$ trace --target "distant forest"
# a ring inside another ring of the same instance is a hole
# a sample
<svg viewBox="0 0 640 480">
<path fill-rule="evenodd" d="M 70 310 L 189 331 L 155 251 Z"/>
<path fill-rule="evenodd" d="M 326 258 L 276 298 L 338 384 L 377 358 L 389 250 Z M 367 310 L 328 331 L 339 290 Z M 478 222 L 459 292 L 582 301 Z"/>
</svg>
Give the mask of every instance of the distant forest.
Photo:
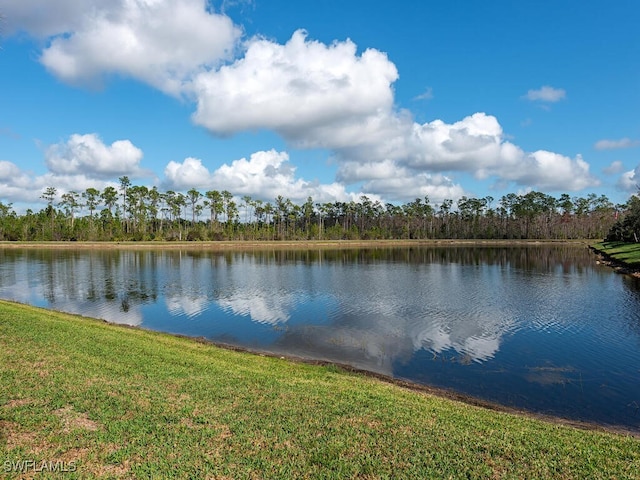
<svg viewBox="0 0 640 480">
<path fill-rule="evenodd" d="M 462 197 L 457 202 L 446 200 L 434 207 L 426 196 L 401 205 L 380 203 L 362 195 L 358 201 L 317 203 L 310 197 L 303 204 L 297 204 L 280 195 L 270 203 L 243 195 L 238 205 L 231 192 L 212 190 L 203 193 L 194 188 L 184 193 L 132 185 L 128 177 L 120 177 L 120 189 L 109 186 L 102 190 L 88 188 L 83 192 L 66 192 L 59 197 L 56 187 L 46 187 L 41 198 L 47 202 L 46 207 L 37 212 L 29 210 L 19 216 L 9 204 L 0 201 L 0 241 L 155 241 L 254 240 L 424 239 L 599 239 L 606 238 L 637 242 L 640 232 L 640 199 L 634 195 L 624 205 L 613 205 L 605 195 L 590 194 L 584 197 L 572 197 L 564 193 L 557 198 L 535 191 L 520 195 L 510 193 L 497 200 L 491 197 L 477 198 Z"/>
</svg>

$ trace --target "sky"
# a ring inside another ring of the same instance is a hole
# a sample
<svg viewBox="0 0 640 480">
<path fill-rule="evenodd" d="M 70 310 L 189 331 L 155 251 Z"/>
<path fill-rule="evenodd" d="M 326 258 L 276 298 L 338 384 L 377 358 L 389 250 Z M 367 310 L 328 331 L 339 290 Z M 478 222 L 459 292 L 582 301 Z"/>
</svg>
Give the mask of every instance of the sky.
<svg viewBox="0 0 640 480">
<path fill-rule="evenodd" d="M 534 190 L 557 196 L 607 195 L 613 203 L 624 203 L 640 184 L 640 4 L 637 0 L 596 1 L 554 0 L 431 1 L 323 0 L 312 2 L 273 0 L 0 0 L 0 202 L 13 204 L 15 211 L 45 206 L 41 193 L 51 186 L 59 193 L 120 185 L 119 178 L 126 175 L 134 185 L 157 186 L 161 191 L 228 190 L 236 196 L 273 201 L 278 194 L 302 204 L 310 195 L 315 202 L 358 201 L 362 195 L 381 202 L 398 204 L 426 197 L 435 207 L 445 199 L 494 197 Z"/>
</svg>

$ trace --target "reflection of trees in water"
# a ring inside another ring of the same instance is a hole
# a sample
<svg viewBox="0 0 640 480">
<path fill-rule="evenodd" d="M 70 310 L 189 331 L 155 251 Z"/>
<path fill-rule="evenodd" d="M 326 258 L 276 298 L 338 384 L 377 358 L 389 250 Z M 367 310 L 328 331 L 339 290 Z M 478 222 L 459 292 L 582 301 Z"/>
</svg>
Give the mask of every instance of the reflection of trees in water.
<svg viewBox="0 0 640 480">
<path fill-rule="evenodd" d="M 628 275 L 622 275 L 623 283 L 625 286 L 625 294 L 628 300 L 627 301 L 631 306 L 640 305 L 640 278 Z M 638 341 L 640 342 L 640 312 L 636 312 L 639 313 L 633 318 L 629 318 L 629 327 L 632 332 L 639 337 Z"/>
<path fill-rule="evenodd" d="M 297 250 L 288 249 L 212 252 L 204 250 L 110 250 L 0 249 L 0 259 L 4 268 L 0 286 L 16 276 L 11 268 L 20 268 L 21 262 L 42 267 L 37 273 L 44 297 L 53 304 L 59 299 L 95 302 L 103 300 L 140 304 L 157 301 L 160 277 L 168 275 L 175 279 L 171 285 L 174 296 L 183 292 L 182 280 L 190 283 L 188 276 L 204 268 L 212 270 L 231 268 L 235 263 L 249 262 L 258 265 L 301 263 L 307 265 L 337 264 L 364 265 L 382 263 L 435 264 L 490 265 L 509 266 L 529 271 L 540 272 L 556 271 L 559 267 L 565 273 L 593 268 L 594 259 L 588 248 L 571 245 L 510 246 L 450 246 L 382 248 L 317 249 Z M 638 291 L 635 285 L 631 290 Z"/>
<path fill-rule="evenodd" d="M 242 260 L 249 257 L 255 262 L 262 264 L 285 264 L 293 262 L 297 263 L 312 264 L 323 262 L 343 264 L 369 264 L 383 262 L 418 264 L 443 263 L 455 263 L 467 265 L 509 265 L 528 270 L 547 271 L 559 266 L 568 272 L 576 269 L 581 270 L 593 266 L 594 258 L 589 249 L 584 246 L 570 245 L 547 245 L 477 246 L 427 246 L 380 248 L 319 249 L 301 250 L 278 249 L 247 252 L 225 252 L 225 261 Z"/>
<path fill-rule="evenodd" d="M 127 311 L 134 304 L 153 302 L 158 298 L 158 266 L 154 252 L 144 251 L 86 250 L 60 250 L 50 249 L 38 250 L 34 249 L 16 250 L 2 250 L 2 261 L 19 269 L 22 262 L 26 263 L 27 268 L 38 277 L 31 279 L 40 283 L 44 298 L 53 305 L 60 302 L 115 302 L 121 305 L 123 311 Z"/>
<path fill-rule="evenodd" d="M 154 252 L 124 251 L 120 252 L 100 251 L 96 252 L 90 251 L 86 256 L 80 268 L 84 270 L 89 287 L 83 290 L 85 299 L 91 301 L 98 301 L 102 299 L 115 302 L 120 302 L 121 310 L 126 313 L 135 305 L 155 302 L 158 298 L 159 282 L 157 271 L 157 265 Z"/>
<path fill-rule="evenodd" d="M 0 286 L 16 281 L 19 269 L 25 270 L 32 285 L 37 284 L 42 296 L 53 305 L 65 302 L 92 304 L 106 303 L 117 307 L 117 311 L 125 313 L 142 305 L 156 302 L 161 297 L 170 302 L 175 310 L 187 314 L 200 312 L 213 301 L 223 301 L 228 311 L 247 312 L 264 320 L 287 319 L 289 307 L 282 311 L 285 305 L 276 299 L 285 291 L 272 288 L 280 279 L 292 274 L 285 269 L 275 271 L 259 267 L 295 265 L 321 267 L 325 265 L 378 265 L 384 268 L 366 274 L 383 283 L 393 265 L 472 266 L 498 266 L 530 272 L 557 273 L 608 272 L 594 267 L 595 259 L 586 247 L 571 245 L 485 245 L 479 246 L 449 245 L 390 248 L 311 249 L 303 250 L 283 249 L 212 252 L 204 249 L 186 250 L 105 250 L 0 249 L 3 271 Z M 324 287 L 319 283 L 328 280 L 314 267 L 314 273 L 297 273 L 295 289 L 311 291 Z M 640 287 L 635 279 L 624 279 L 634 303 L 640 301 Z M 361 284 L 363 274 L 356 269 L 351 281 L 357 286 Z M 629 320 L 634 332 L 640 332 L 640 322 L 636 318 Z M 532 279 L 529 297 L 538 290 L 539 280 Z M 465 344 L 450 332 L 446 332 L 454 344 Z M 239 279 L 244 276 L 258 276 L 249 284 Z M 278 312 L 269 315 L 270 305 L 281 307 Z M 260 305 L 245 306 L 253 301 Z M 329 281 L 338 281 L 338 277 L 332 277 Z M 356 288 L 351 295 L 359 295 Z M 292 306 L 298 301 L 290 300 Z"/>
</svg>

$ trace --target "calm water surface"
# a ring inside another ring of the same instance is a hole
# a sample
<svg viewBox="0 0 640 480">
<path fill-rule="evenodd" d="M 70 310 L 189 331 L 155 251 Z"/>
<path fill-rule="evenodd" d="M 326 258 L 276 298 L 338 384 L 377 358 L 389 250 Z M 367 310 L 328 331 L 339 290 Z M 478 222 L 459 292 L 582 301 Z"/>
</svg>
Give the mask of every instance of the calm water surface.
<svg viewBox="0 0 640 480">
<path fill-rule="evenodd" d="M 334 361 L 421 383 L 443 387 L 515 407 L 582 420 L 623 426 L 640 432 L 640 285 L 637 279 L 619 275 L 595 263 L 593 255 L 583 246 L 529 246 L 525 247 L 443 247 L 307 251 L 210 252 L 199 250 L 119 250 L 89 251 L 0 249 L 0 297 L 162 331 L 194 336 L 263 351 Z"/>
</svg>

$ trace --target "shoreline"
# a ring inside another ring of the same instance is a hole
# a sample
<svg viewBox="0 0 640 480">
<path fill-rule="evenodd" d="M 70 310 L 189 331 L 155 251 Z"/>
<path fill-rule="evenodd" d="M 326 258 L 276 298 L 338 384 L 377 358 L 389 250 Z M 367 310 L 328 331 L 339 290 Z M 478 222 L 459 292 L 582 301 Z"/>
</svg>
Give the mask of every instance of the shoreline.
<svg viewBox="0 0 640 480">
<path fill-rule="evenodd" d="M 617 273 L 631 276 L 635 278 L 640 278 L 640 267 L 631 265 L 621 260 L 617 259 L 603 250 L 599 249 L 594 245 L 588 245 L 589 249 L 595 254 L 598 259 L 597 262 L 612 269 Z"/>
<path fill-rule="evenodd" d="M 0 299 L 0 304 L 5 303 L 31 308 L 45 312 L 55 312 L 106 325 L 110 327 L 117 327 L 166 336 L 230 351 L 261 357 L 285 360 L 291 363 L 320 366 L 330 366 L 352 374 L 370 378 L 411 391 L 461 403 L 495 412 L 521 416 L 542 421 L 546 423 L 576 428 L 582 430 L 616 434 L 640 439 L 640 428 L 634 429 L 621 425 L 606 424 L 563 417 L 510 406 L 446 388 L 412 381 L 368 370 L 344 363 L 250 348 L 223 342 L 217 342 L 201 336 L 197 337 L 151 329 L 136 325 L 122 324 L 106 320 L 67 312 L 59 310 L 45 308 L 10 300 Z"/>
<path fill-rule="evenodd" d="M 346 372 L 371 378 L 412 391 L 466 404 L 495 412 L 521 416 L 536 419 L 548 423 L 576 428 L 583 430 L 604 432 L 627 436 L 640 439 L 640 426 L 637 430 L 620 425 L 605 424 L 562 417 L 510 406 L 462 393 L 454 390 L 416 382 L 360 368 L 347 364 L 326 360 L 320 360 L 300 356 L 257 350 L 225 343 L 215 342 L 202 337 L 192 337 L 185 335 L 160 332 L 167 335 L 236 352 L 271 358 L 279 358 L 290 362 L 311 365 L 336 367 Z M 128 328 L 138 329 L 144 331 L 157 332 L 138 326 L 121 325 Z M 103 321 L 109 325 L 120 325 L 115 323 Z"/>
<path fill-rule="evenodd" d="M 228 478 L 357 478 L 373 476 L 411 478 L 590 478 L 595 471 L 609 478 L 634 478 L 640 466 L 639 438 L 623 430 L 560 420 L 515 410 L 493 409 L 434 388 L 423 388 L 319 361 L 314 366 L 294 358 L 234 351 L 194 339 L 135 327 L 129 328 L 93 319 L 12 302 L 0 301 L 0 372 L 6 381 L 0 405 L 2 438 L 0 450 L 9 461 L 53 462 L 70 464 L 81 478 L 195 477 Z"/>
<path fill-rule="evenodd" d="M 58 249 L 160 249 L 207 250 L 215 251 L 234 250 L 285 249 L 317 249 L 378 248 L 446 246 L 496 246 L 501 247 L 539 245 L 580 245 L 589 246 L 597 242 L 597 240 L 582 239 L 568 240 L 536 239 L 420 239 L 413 240 L 401 239 L 381 240 L 307 240 L 285 241 L 259 240 L 213 241 L 191 242 L 137 242 L 133 241 L 117 242 L 14 242 L 0 241 L 0 248 L 14 249 L 25 248 Z"/>
<path fill-rule="evenodd" d="M 631 270 L 621 262 L 617 261 L 594 247 L 594 240 L 477 240 L 439 239 L 437 240 L 375 240 L 295 241 L 239 241 L 195 242 L 36 242 L 30 243 L 0 242 L 0 249 L 7 248 L 78 249 L 82 250 L 101 249 L 122 249 L 126 250 L 145 249 L 179 249 L 192 250 L 233 251 L 271 249 L 312 249 L 424 247 L 488 246 L 507 247 L 545 245 L 567 245 L 586 246 L 599 257 L 598 262 L 613 268 L 619 273 L 628 274 L 640 278 L 640 270 L 636 269 Z M 217 342 L 205 338 L 158 331 L 139 326 L 129 325 L 81 315 L 75 315 L 81 318 L 124 328 L 157 333 L 229 350 L 258 356 L 284 359 L 296 363 L 336 367 L 344 371 L 372 378 L 410 390 L 464 403 L 493 411 L 526 416 L 550 423 L 570 426 L 581 429 L 607 432 L 640 438 L 640 430 L 631 429 L 621 425 L 612 425 L 566 418 L 510 406 L 465 394 L 454 390 L 411 381 L 333 361 L 253 349 L 232 344 Z M 39 307 L 9 300 L 0 301 L 72 315 L 67 312 Z"/>
</svg>

